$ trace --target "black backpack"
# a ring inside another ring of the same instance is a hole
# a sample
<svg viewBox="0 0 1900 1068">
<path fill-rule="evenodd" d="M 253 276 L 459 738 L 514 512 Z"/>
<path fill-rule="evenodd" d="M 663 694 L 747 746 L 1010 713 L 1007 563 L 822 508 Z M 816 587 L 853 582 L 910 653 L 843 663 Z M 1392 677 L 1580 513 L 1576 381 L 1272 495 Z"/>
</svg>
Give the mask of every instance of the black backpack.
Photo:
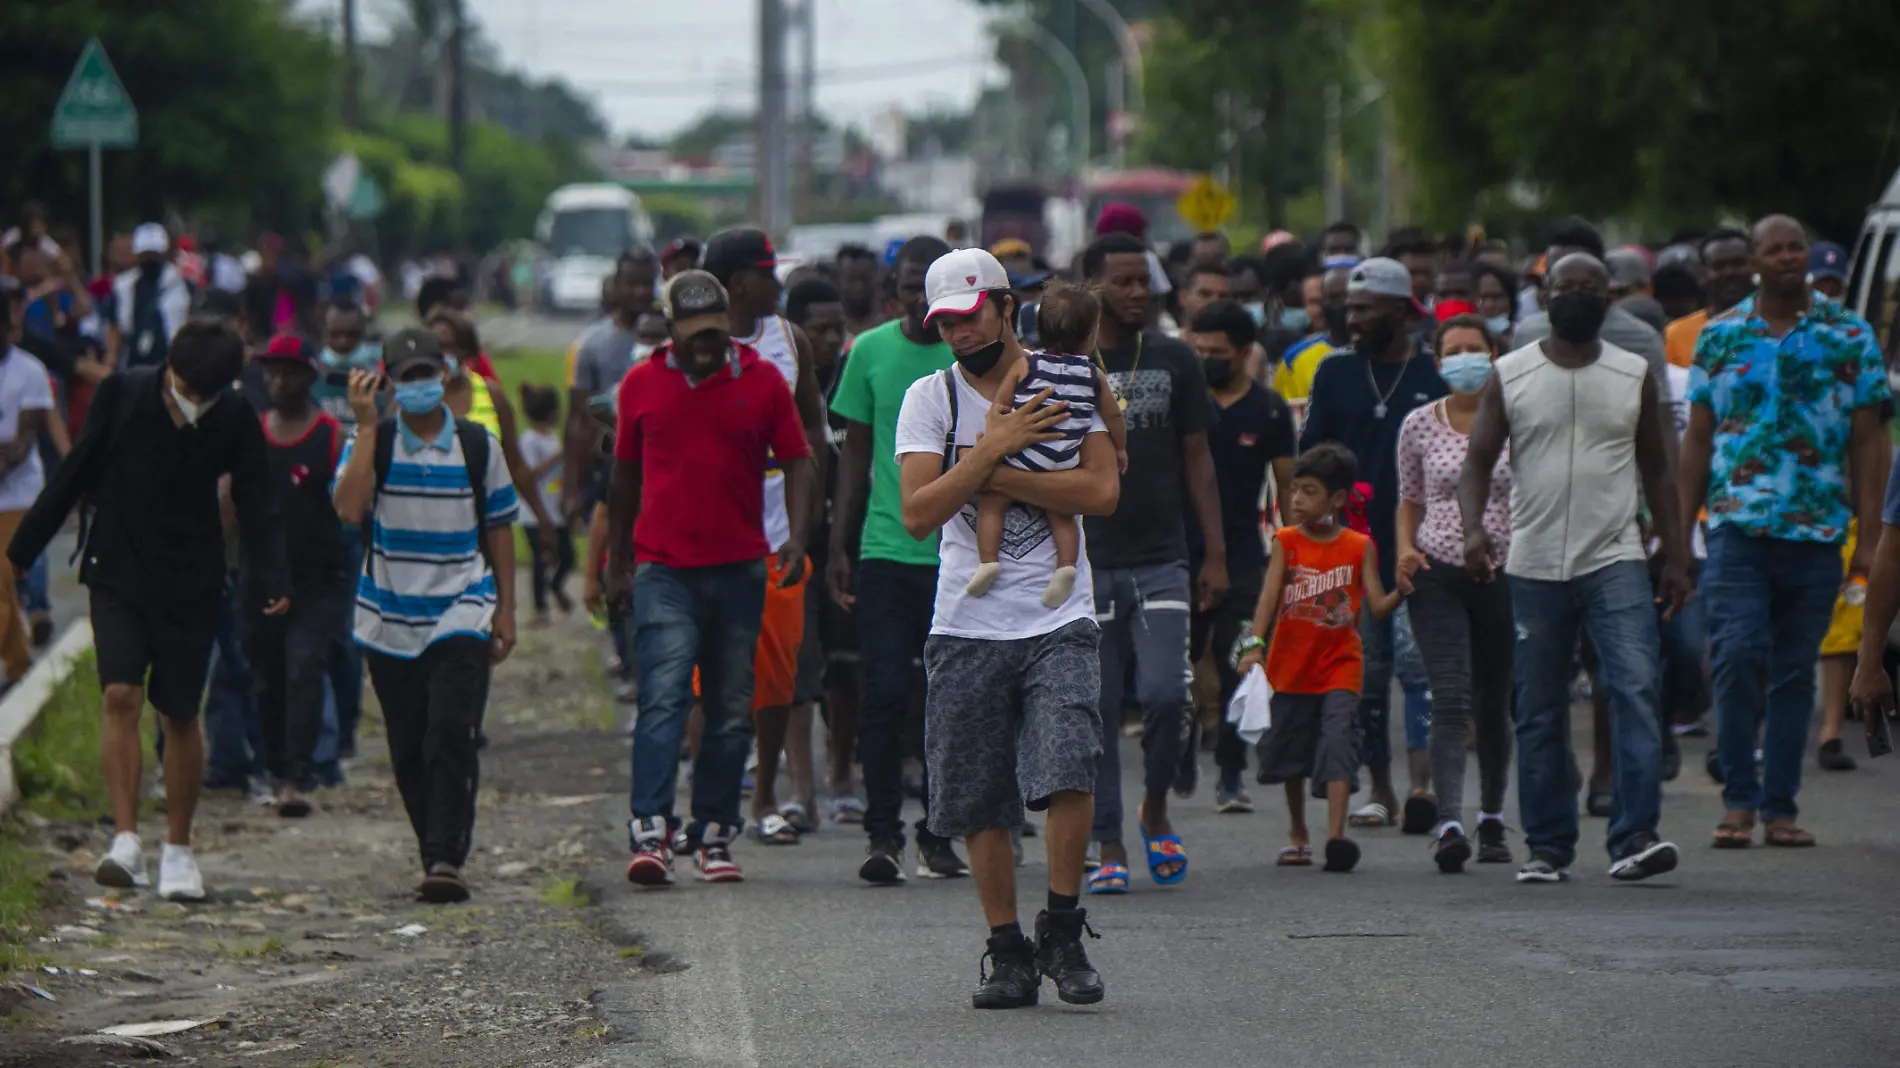
<svg viewBox="0 0 1900 1068">
<path fill-rule="evenodd" d="M 460 444 L 474 505 L 477 545 L 488 571 L 499 581 L 487 537 L 488 527 L 486 515 L 486 470 L 488 466 L 490 435 L 486 428 L 477 423 L 457 417 L 454 421 L 456 435 Z M 374 461 L 375 495 L 379 495 L 386 482 L 393 460 L 395 440 L 400 431 L 395 418 L 390 416 L 379 423 Z M 362 522 L 364 545 L 373 545 L 373 504 L 372 511 Z M 364 567 L 368 575 L 374 554 L 366 551 Z"/>
</svg>

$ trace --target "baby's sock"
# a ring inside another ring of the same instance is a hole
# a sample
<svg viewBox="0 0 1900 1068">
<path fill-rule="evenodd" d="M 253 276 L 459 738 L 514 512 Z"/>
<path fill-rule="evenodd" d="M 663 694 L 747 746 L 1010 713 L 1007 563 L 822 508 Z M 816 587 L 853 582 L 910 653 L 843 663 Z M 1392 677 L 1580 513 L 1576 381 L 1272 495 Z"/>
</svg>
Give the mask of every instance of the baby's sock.
<svg viewBox="0 0 1900 1068">
<path fill-rule="evenodd" d="M 966 586 L 966 594 L 970 596 L 981 596 L 985 594 L 1000 573 L 1000 562 L 980 562 L 976 568 L 971 579 Z"/>
<path fill-rule="evenodd" d="M 1053 609 L 1061 607 L 1070 598 L 1076 578 L 1076 568 L 1072 566 L 1061 566 L 1056 569 L 1041 598 L 1041 602 L 1045 607 Z"/>
</svg>

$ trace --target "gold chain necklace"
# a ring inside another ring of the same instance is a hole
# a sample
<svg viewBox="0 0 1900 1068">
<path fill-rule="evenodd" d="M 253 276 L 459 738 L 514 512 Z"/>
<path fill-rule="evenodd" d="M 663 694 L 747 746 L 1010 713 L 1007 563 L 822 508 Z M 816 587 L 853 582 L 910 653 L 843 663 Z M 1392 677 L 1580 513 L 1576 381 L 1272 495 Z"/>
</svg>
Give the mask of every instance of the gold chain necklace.
<svg viewBox="0 0 1900 1068">
<path fill-rule="evenodd" d="M 1099 346 L 1094 355 L 1097 363 L 1103 372 L 1109 383 L 1111 392 L 1115 397 L 1120 411 L 1127 411 L 1130 404 L 1128 390 L 1132 389 L 1134 373 L 1143 354 L 1145 343 L 1145 333 L 1138 333 L 1135 357 L 1128 372 L 1127 388 L 1118 388 L 1110 376 Z"/>
</svg>

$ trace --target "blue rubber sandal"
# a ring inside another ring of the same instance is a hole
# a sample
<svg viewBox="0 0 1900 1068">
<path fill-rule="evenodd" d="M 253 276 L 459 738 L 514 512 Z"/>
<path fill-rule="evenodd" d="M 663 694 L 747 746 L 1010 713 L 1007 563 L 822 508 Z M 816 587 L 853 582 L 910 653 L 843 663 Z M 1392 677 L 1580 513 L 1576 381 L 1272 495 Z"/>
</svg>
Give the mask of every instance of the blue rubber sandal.
<svg viewBox="0 0 1900 1068">
<path fill-rule="evenodd" d="M 1177 835 L 1150 836 L 1142 825 L 1137 826 L 1144 840 L 1150 872 L 1156 884 L 1165 886 L 1178 884 L 1184 880 L 1188 872 L 1188 858 L 1181 838 Z M 1159 873 L 1160 866 L 1176 862 L 1180 866 L 1170 875 L 1164 876 Z"/>
<path fill-rule="evenodd" d="M 1130 870 L 1123 864 L 1107 863 L 1088 874 L 1086 882 L 1086 892 L 1091 895 L 1119 895 L 1128 893 L 1130 884 Z"/>
</svg>

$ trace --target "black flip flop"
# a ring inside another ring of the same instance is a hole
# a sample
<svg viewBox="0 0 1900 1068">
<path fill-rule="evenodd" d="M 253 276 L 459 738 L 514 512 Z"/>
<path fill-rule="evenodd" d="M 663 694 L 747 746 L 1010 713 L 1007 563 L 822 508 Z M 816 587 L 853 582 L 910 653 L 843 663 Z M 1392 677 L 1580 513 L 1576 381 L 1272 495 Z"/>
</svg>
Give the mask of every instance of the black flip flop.
<svg viewBox="0 0 1900 1068">
<path fill-rule="evenodd" d="M 1402 810 L 1403 814 L 1401 832 L 1408 835 L 1426 835 L 1437 825 L 1439 810 L 1434 797 L 1415 794 L 1407 797 Z"/>
<path fill-rule="evenodd" d="M 1333 838 L 1328 841 L 1324 850 L 1326 861 L 1323 870 L 1330 872 L 1350 872 L 1356 867 L 1362 852 L 1355 842 L 1347 838 Z"/>
<path fill-rule="evenodd" d="M 431 872 L 422 881 L 418 889 L 418 896 L 424 903 L 445 904 L 466 902 L 470 896 L 469 889 L 459 873 L 451 870 Z"/>
</svg>

